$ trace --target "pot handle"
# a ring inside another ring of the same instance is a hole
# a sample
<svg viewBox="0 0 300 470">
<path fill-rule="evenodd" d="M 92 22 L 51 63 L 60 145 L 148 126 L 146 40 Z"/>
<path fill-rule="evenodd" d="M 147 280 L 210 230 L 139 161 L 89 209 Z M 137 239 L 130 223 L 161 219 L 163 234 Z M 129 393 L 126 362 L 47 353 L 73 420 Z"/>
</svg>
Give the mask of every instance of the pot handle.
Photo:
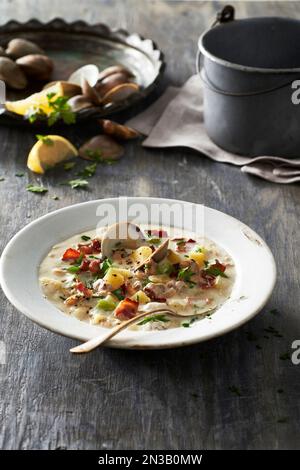
<svg viewBox="0 0 300 470">
<path fill-rule="evenodd" d="M 235 12 L 234 7 L 230 5 L 226 5 L 221 11 L 217 12 L 216 18 L 211 27 L 213 27 L 219 23 L 224 23 L 229 22 L 234 20 L 235 16 Z"/>
<path fill-rule="evenodd" d="M 230 5 L 226 5 L 221 11 L 217 12 L 216 18 L 215 19 L 211 26 L 211 28 L 215 26 L 220 23 L 220 24 L 229 22 L 234 20 L 235 16 L 235 11 L 234 7 Z M 198 49 L 196 59 L 196 70 L 199 75 L 200 72 L 200 65 L 201 53 L 199 49 L 198 47 Z"/>
</svg>

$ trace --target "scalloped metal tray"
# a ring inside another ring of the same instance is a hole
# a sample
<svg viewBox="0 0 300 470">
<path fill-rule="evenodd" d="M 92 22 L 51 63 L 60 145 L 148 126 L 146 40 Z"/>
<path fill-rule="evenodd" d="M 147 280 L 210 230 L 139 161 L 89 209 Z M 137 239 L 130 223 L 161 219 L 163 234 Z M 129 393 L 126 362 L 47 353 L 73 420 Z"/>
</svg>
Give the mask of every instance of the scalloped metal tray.
<svg viewBox="0 0 300 470">
<path fill-rule="evenodd" d="M 0 46 L 5 46 L 12 38 L 21 37 L 34 41 L 46 51 L 47 55 L 52 58 L 55 64 L 52 80 L 58 79 L 63 80 L 67 79 L 72 72 L 83 65 L 93 63 L 101 70 L 111 65 L 122 64 L 134 72 L 136 82 L 140 85 L 140 92 L 121 103 L 103 108 L 98 107 L 88 108 L 77 113 L 77 121 L 98 117 L 107 116 L 125 109 L 144 98 L 153 90 L 163 71 L 165 66 L 163 55 L 152 40 L 143 38 L 137 34 L 131 34 L 124 30 L 112 30 L 107 25 L 101 24 L 89 25 L 82 21 L 67 23 L 61 19 L 57 18 L 45 24 L 34 19 L 22 24 L 15 21 L 11 21 L 0 27 Z M 13 100 L 21 99 L 41 89 L 42 84 L 35 85 L 21 92 L 7 90 L 7 100 Z M 11 123 L 28 123 L 21 117 L 2 108 L 0 120 Z"/>
</svg>

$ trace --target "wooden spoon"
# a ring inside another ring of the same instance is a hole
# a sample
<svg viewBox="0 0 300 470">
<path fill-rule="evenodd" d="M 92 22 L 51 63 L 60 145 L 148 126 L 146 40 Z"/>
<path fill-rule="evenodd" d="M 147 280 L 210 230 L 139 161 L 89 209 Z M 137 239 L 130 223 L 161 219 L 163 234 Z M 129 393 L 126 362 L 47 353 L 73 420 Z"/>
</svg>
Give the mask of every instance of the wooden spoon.
<svg viewBox="0 0 300 470">
<path fill-rule="evenodd" d="M 110 330 L 107 334 L 95 337 L 88 341 L 80 345 L 70 349 L 70 352 L 75 353 L 85 353 L 89 352 L 103 344 L 120 332 L 143 317 L 158 313 L 166 313 L 178 317 L 186 317 L 186 315 L 182 315 L 168 308 L 164 307 L 165 308 L 160 308 L 152 311 L 148 311 L 142 312 L 130 319 L 123 322 Z"/>
</svg>

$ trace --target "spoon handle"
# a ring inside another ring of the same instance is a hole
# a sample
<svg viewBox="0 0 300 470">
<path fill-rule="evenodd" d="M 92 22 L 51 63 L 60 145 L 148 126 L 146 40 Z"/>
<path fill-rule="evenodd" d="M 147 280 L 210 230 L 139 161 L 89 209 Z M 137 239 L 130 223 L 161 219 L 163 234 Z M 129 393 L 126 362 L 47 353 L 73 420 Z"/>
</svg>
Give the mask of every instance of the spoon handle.
<svg viewBox="0 0 300 470">
<path fill-rule="evenodd" d="M 121 331 L 125 329 L 132 324 L 133 324 L 138 320 L 153 313 L 159 312 L 162 310 L 156 310 L 152 312 L 143 312 L 130 319 L 123 322 L 112 329 L 108 333 L 94 338 L 80 345 L 70 349 L 70 352 L 75 353 L 85 353 L 89 352 L 103 344 L 113 337 Z"/>
</svg>

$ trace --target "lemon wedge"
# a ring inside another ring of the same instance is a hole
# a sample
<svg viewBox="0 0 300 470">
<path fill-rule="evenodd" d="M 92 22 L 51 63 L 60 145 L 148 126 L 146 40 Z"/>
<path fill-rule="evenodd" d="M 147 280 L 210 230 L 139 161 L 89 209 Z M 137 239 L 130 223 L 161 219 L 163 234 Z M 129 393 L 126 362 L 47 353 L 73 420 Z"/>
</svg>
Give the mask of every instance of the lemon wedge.
<svg viewBox="0 0 300 470">
<path fill-rule="evenodd" d="M 44 174 L 45 170 L 54 166 L 57 164 L 78 156 L 78 152 L 71 142 L 61 136 L 55 135 L 47 135 L 35 143 L 28 156 L 27 165 L 28 168 L 35 173 Z"/>
<path fill-rule="evenodd" d="M 49 105 L 47 94 L 53 94 L 53 99 L 62 96 L 70 96 L 74 93 L 74 89 L 71 90 L 64 85 L 64 82 L 55 82 L 52 86 L 48 87 L 37 93 L 33 94 L 26 98 L 21 100 L 15 101 L 7 101 L 5 104 L 7 110 L 23 116 L 27 114 L 33 109 L 38 109 L 42 111 L 46 114 L 50 114 L 53 110 Z"/>
</svg>

